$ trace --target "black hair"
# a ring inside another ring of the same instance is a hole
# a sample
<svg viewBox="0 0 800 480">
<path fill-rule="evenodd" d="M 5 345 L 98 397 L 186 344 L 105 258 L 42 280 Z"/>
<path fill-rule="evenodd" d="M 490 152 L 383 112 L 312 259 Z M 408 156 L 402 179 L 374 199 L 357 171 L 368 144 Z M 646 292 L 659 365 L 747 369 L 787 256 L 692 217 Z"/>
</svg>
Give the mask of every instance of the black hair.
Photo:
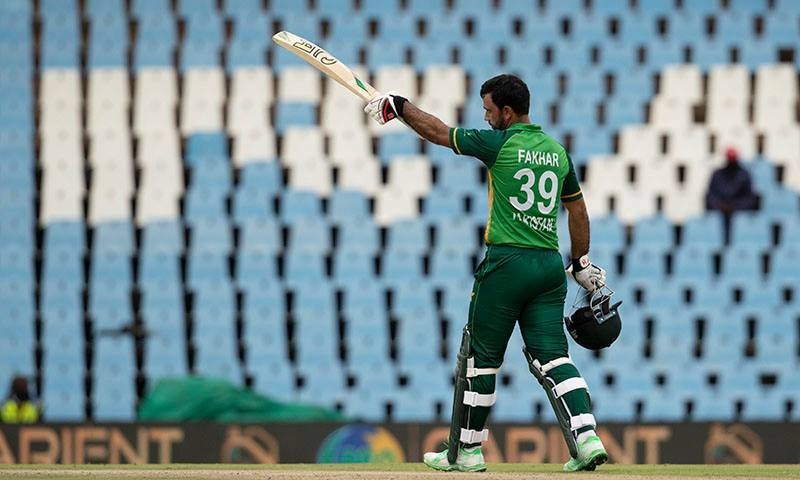
<svg viewBox="0 0 800 480">
<path fill-rule="evenodd" d="M 480 95 L 482 99 L 486 94 L 491 94 L 492 101 L 501 109 L 507 105 L 518 115 L 529 114 L 530 98 L 530 94 L 527 86 L 518 76 L 507 74 L 502 74 L 494 77 L 483 83 L 480 90 Z"/>
</svg>

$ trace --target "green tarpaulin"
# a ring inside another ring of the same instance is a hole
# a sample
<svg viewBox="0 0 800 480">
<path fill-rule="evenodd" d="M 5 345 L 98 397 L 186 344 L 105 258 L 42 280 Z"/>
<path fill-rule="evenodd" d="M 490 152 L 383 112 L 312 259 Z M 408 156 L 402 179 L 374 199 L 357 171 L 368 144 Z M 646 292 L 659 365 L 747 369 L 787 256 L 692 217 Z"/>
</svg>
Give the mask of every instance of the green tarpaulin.
<svg viewBox="0 0 800 480">
<path fill-rule="evenodd" d="M 342 421 L 346 418 L 337 411 L 309 405 L 277 402 L 247 389 L 234 386 L 227 381 L 200 377 L 161 379 L 144 398 L 139 409 L 138 416 L 140 421 L 209 421 L 232 422 L 265 422 Z"/>
</svg>

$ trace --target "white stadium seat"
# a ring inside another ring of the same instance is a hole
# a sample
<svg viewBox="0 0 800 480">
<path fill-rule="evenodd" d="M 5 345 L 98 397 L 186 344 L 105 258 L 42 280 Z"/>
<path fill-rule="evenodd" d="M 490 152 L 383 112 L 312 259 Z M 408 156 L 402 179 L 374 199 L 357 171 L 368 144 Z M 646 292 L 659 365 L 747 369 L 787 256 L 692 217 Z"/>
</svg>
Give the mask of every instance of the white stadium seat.
<svg viewBox="0 0 800 480">
<path fill-rule="evenodd" d="M 724 97 L 717 98 L 709 99 L 707 110 L 706 123 L 709 128 L 713 130 L 722 130 L 746 127 L 749 123 L 748 118 L 748 98 Z"/>
<path fill-rule="evenodd" d="M 201 99 L 208 103 L 220 105 L 225 101 L 225 78 L 224 71 L 218 67 L 207 67 L 205 68 L 192 68 L 187 70 L 183 76 L 183 85 L 182 98 L 183 102 L 192 102 Z"/>
<path fill-rule="evenodd" d="M 353 95 L 353 93 L 332 79 L 324 76 L 325 90 L 325 96 L 324 101 L 331 101 L 341 99 L 346 99 L 352 102 L 360 103 L 362 101 Z M 364 66 L 358 65 L 351 65 L 351 70 L 357 78 L 365 79 L 365 81 L 369 79 L 369 71 Z"/>
<path fill-rule="evenodd" d="M 434 65 L 427 68 L 424 72 L 422 80 L 422 98 L 438 98 L 443 100 L 454 106 L 459 106 L 464 103 L 466 94 L 466 77 L 463 68 L 458 65 Z"/>
<path fill-rule="evenodd" d="M 420 108 L 437 116 L 447 125 L 458 125 L 458 120 L 456 106 L 452 104 L 447 100 L 434 97 L 426 97 L 421 99 L 418 104 Z"/>
<path fill-rule="evenodd" d="M 655 193 L 641 189 L 627 187 L 629 188 L 618 188 L 613 195 L 615 200 L 614 211 L 621 222 L 625 224 L 632 224 L 641 219 L 653 216 L 656 212 L 656 197 Z"/>
<path fill-rule="evenodd" d="M 139 186 L 139 191 L 146 190 L 157 190 L 165 193 L 169 193 L 175 198 L 180 197 L 184 190 L 184 180 L 183 165 L 178 161 L 170 160 L 154 161 L 142 169 Z"/>
<path fill-rule="evenodd" d="M 324 136 L 322 130 L 317 127 L 290 127 L 283 133 L 282 144 L 280 159 L 287 165 L 292 165 L 300 161 L 311 159 L 321 159 L 325 157 L 324 146 Z"/>
<path fill-rule="evenodd" d="M 46 169 L 51 165 L 66 163 L 78 166 L 83 164 L 83 140 L 80 132 L 71 131 L 43 132 L 41 144 L 40 157 L 40 164 Z"/>
<path fill-rule="evenodd" d="M 633 125 L 624 127 L 620 132 L 619 145 L 619 156 L 625 160 L 638 159 L 642 159 L 647 160 L 657 158 L 661 156 L 661 148 L 660 133 L 654 128 L 647 125 Z"/>
<path fill-rule="evenodd" d="M 671 190 L 666 194 L 662 196 L 663 200 L 663 208 L 665 217 L 675 223 L 681 223 L 692 218 L 697 217 L 702 215 L 705 209 L 703 195 L 699 192 L 683 188 L 676 188 Z"/>
<path fill-rule="evenodd" d="M 797 71 L 793 65 L 786 63 L 780 64 L 762 65 L 757 69 L 755 87 L 755 99 L 757 102 L 766 98 L 773 97 L 779 97 L 790 103 L 798 98 Z"/>
<path fill-rule="evenodd" d="M 586 178 L 583 183 L 584 188 L 590 190 L 597 195 L 608 193 L 612 193 L 623 186 L 628 185 L 628 164 L 615 156 L 590 156 L 587 166 Z"/>
<path fill-rule="evenodd" d="M 178 96 L 177 81 L 175 69 L 167 67 L 168 68 L 143 68 L 137 72 L 135 87 L 135 100 L 144 99 L 144 100 L 157 99 L 164 103 L 173 105 L 177 103 Z"/>
<path fill-rule="evenodd" d="M 708 99 L 715 100 L 726 98 L 734 98 L 741 99 L 749 96 L 750 88 L 750 72 L 744 65 L 715 65 L 709 70 L 708 89 Z"/>
<path fill-rule="evenodd" d="M 714 152 L 719 156 L 724 155 L 725 150 L 730 147 L 734 148 L 738 151 L 740 158 L 744 161 L 752 160 L 757 155 L 757 145 L 755 132 L 748 126 L 730 128 L 722 130 L 714 131 L 715 139 L 715 147 Z"/>
<path fill-rule="evenodd" d="M 698 66 L 689 64 L 673 65 L 668 66 L 662 71 L 660 83 L 659 97 L 672 98 L 683 100 L 689 103 L 697 103 L 701 101 L 703 93 L 702 84 L 702 74 Z"/>
<path fill-rule="evenodd" d="M 375 74 L 375 80 L 374 87 L 380 92 L 394 92 L 412 98 L 416 98 L 418 89 L 416 72 L 412 66 L 404 65 L 394 65 L 390 66 L 385 66 L 378 68 Z"/>
<path fill-rule="evenodd" d="M 686 163 L 704 161 L 711 152 L 710 133 L 703 125 L 695 125 L 687 128 L 674 129 L 669 131 L 668 138 L 668 156 L 675 161 Z"/>
<path fill-rule="evenodd" d="M 227 105 L 227 129 L 234 137 L 244 133 L 249 130 L 256 129 L 264 130 L 271 127 L 268 108 L 266 104 L 261 104 L 253 102 L 246 98 L 241 98 L 229 101 Z"/>
<path fill-rule="evenodd" d="M 192 100 L 185 98 L 181 105 L 181 132 L 185 135 L 189 135 L 193 133 L 208 132 L 215 132 L 223 129 L 223 107 L 218 103 L 214 101 L 201 98 Z"/>
<path fill-rule="evenodd" d="M 310 66 L 308 67 L 292 67 L 283 69 L 278 76 L 278 82 L 277 99 L 282 102 L 294 102 L 319 103 L 322 97 L 321 86 L 321 76 L 319 72 Z"/>
<path fill-rule="evenodd" d="M 254 67 L 238 68 L 231 74 L 231 81 L 230 98 L 233 100 L 246 100 L 258 105 L 271 105 L 274 101 L 274 89 L 272 72 L 267 68 L 262 66 Z"/>
<path fill-rule="evenodd" d="M 665 159 L 646 162 L 639 162 L 634 166 L 636 167 L 635 182 L 636 187 L 643 190 L 653 192 L 660 194 L 667 194 L 678 187 L 678 164 Z"/>
<path fill-rule="evenodd" d="M 102 104 L 109 101 L 118 104 L 126 106 L 130 104 L 130 89 L 127 70 L 122 68 L 104 68 L 102 69 L 94 69 L 89 71 L 87 90 L 87 103 L 90 108 L 94 104 Z"/>
<path fill-rule="evenodd" d="M 610 193 L 609 191 L 594 191 L 593 189 L 582 187 L 582 192 L 586 205 L 588 214 L 592 218 L 596 218 L 605 217 L 610 211 L 609 201 Z"/>
<path fill-rule="evenodd" d="M 392 158 L 389 168 L 387 188 L 406 191 L 415 196 L 423 196 L 428 194 L 431 188 L 432 178 L 430 162 L 426 156 L 400 156 Z"/>
<path fill-rule="evenodd" d="M 661 129 L 672 129 L 684 127 L 693 123 L 693 108 L 692 104 L 682 99 L 674 97 L 666 97 L 658 96 L 651 102 L 650 109 L 650 124 Z"/>
<path fill-rule="evenodd" d="M 386 188 L 378 192 L 375 199 L 375 220 L 380 225 L 387 225 L 397 221 L 416 218 L 418 215 L 418 203 L 417 198 L 413 193 L 403 189 Z"/>
<path fill-rule="evenodd" d="M 796 125 L 786 125 L 782 127 L 768 130 L 764 132 L 764 155 L 770 160 L 774 162 L 786 165 L 793 164 L 800 164 L 800 128 Z"/>
<path fill-rule="evenodd" d="M 289 172 L 289 187 L 295 190 L 300 190 L 311 191 L 323 196 L 329 195 L 332 190 L 332 165 L 323 159 L 312 159 L 314 158 L 293 163 Z"/>
<path fill-rule="evenodd" d="M 43 69 L 40 79 L 40 88 L 39 103 L 43 108 L 59 102 L 78 107 L 82 106 L 81 79 L 81 74 L 79 70 L 73 69 Z"/>
<path fill-rule="evenodd" d="M 99 131 L 91 137 L 89 145 L 89 161 L 91 166 L 96 167 L 107 164 L 117 164 L 132 165 L 132 159 L 131 142 L 128 130 L 107 130 Z"/>
<path fill-rule="evenodd" d="M 180 218 L 180 214 L 178 204 L 178 199 L 172 192 L 168 192 L 157 188 L 140 188 L 137 195 L 136 220 L 138 225 L 143 225 L 150 222 L 165 220 L 172 220 Z"/>
<path fill-rule="evenodd" d="M 175 129 L 170 130 L 156 131 L 143 134 L 139 137 L 137 155 L 139 164 L 146 165 L 167 160 L 181 163 L 180 144 L 180 140 Z"/>
<path fill-rule="evenodd" d="M 340 189 L 359 191 L 369 195 L 374 195 L 381 190 L 381 167 L 379 162 L 373 158 L 367 157 L 368 158 L 358 159 L 354 158 L 340 167 L 337 184 Z"/>
<path fill-rule="evenodd" d="M 372 146 L 372 139 L 364 128 L 353 128 L 346 130 L 341 130 L 329 133 L 329 156 L 334 164 L 339 165 L 346 164 L 353 160 L 359 161 L 364 158 L 370 157 L 373 153 Z"/>
<path fill-rule="evenodd" d="M 53 132 L 67 131 L 74 132 L 78 134 L 82 133 L 82 129 L 81 110 L 79 105 L 75 105 L 58 100 L 54 100 L 48 104 L 43 106 L 41 110 L 40 127 L 40 131 L 44 134 L 49 134 Z"/>
<path fill-rule="evenodd" d="M 232 158 L 235 165 L 239 166 L 254 159 L 266 159 L 268 160 L 276 158 L 276 152 L 275 137 L 273 131 L 268 129 L 260 129 L 256 128 L 241 133 L 234 138 L 233 145 Z"/>
<path fill-rule="evenodd" d="M 356 129 L 360 129 L 366 131 L 365 124 L 365 115 L 363 111 L 364 105 L 362 101 L 357 97 L 351 95 L 348 97 L 326 97 L 321 106 L 320 125 L 326 132 L 331 133 Z"/>
<path fill-rule="evenodd" d="M 105 183 L 102 185 L 94 185 L 89 195 L 89 206 L 88 221 L 92 224 L 107 221 L 131 220 L 131 193 L 117 189 L 113 183 Z"/>
</svg>

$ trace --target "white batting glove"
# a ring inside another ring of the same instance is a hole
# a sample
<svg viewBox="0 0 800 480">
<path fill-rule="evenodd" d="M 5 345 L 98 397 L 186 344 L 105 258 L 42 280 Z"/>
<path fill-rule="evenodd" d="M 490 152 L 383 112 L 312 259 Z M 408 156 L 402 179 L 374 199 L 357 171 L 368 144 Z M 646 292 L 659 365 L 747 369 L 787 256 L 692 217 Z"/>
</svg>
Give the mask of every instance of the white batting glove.
<svg viewBox="0 0 800 480">
<path fill-rule="evenodd" d="M 365 113 L 374 119 L 378 124 L 382 125 L 402 115 L 403 107 L 407 99 L 393 93 L 389 93 L 377 96 L 370 101 L 364 108 Z"/>
<path fill-rule="evenodd" d="M 567 274 L 575 280 L 578 284 L 589 292 L 593 292 L 605 285 L 606 273 L 604 269 L 592 264 L 589 260 L 588 255 L 584 255 L 578 259 L 573 259 L 573 262 L 566 269 Z"/>
</svg>

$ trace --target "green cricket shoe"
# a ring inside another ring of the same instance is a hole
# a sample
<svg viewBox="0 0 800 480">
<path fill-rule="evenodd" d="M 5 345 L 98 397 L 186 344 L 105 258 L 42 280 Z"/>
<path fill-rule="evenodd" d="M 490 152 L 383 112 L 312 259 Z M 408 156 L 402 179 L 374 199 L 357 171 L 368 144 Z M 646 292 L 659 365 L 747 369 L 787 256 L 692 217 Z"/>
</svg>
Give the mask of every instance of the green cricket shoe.
<svg viewBox="0 0 800 480">
<path fill-rule="evenodd" d="M 424 463 L 431 468 L 442 471 L 479 472 L 485 471 L 486 467 L 483 455 L 480 447 L 474 447 L 470 448 L 459 448 L 458 455 L 455 464 L 449 464 L 447 456 L 447 450 L 440 452 L 428 452 L 424 454 Z"/>
<path fill-rule="evenodd" d="M 568 462 L 564 464 L 563 469 L 565 472 L 586 471 L 594 471 L 598 465 L 605 463 L 608 459 L 608 455 L 599 437 L 597 436 L 590 436 L 578 445 L 578 458 L 571 458 Z"/>
</svg>

